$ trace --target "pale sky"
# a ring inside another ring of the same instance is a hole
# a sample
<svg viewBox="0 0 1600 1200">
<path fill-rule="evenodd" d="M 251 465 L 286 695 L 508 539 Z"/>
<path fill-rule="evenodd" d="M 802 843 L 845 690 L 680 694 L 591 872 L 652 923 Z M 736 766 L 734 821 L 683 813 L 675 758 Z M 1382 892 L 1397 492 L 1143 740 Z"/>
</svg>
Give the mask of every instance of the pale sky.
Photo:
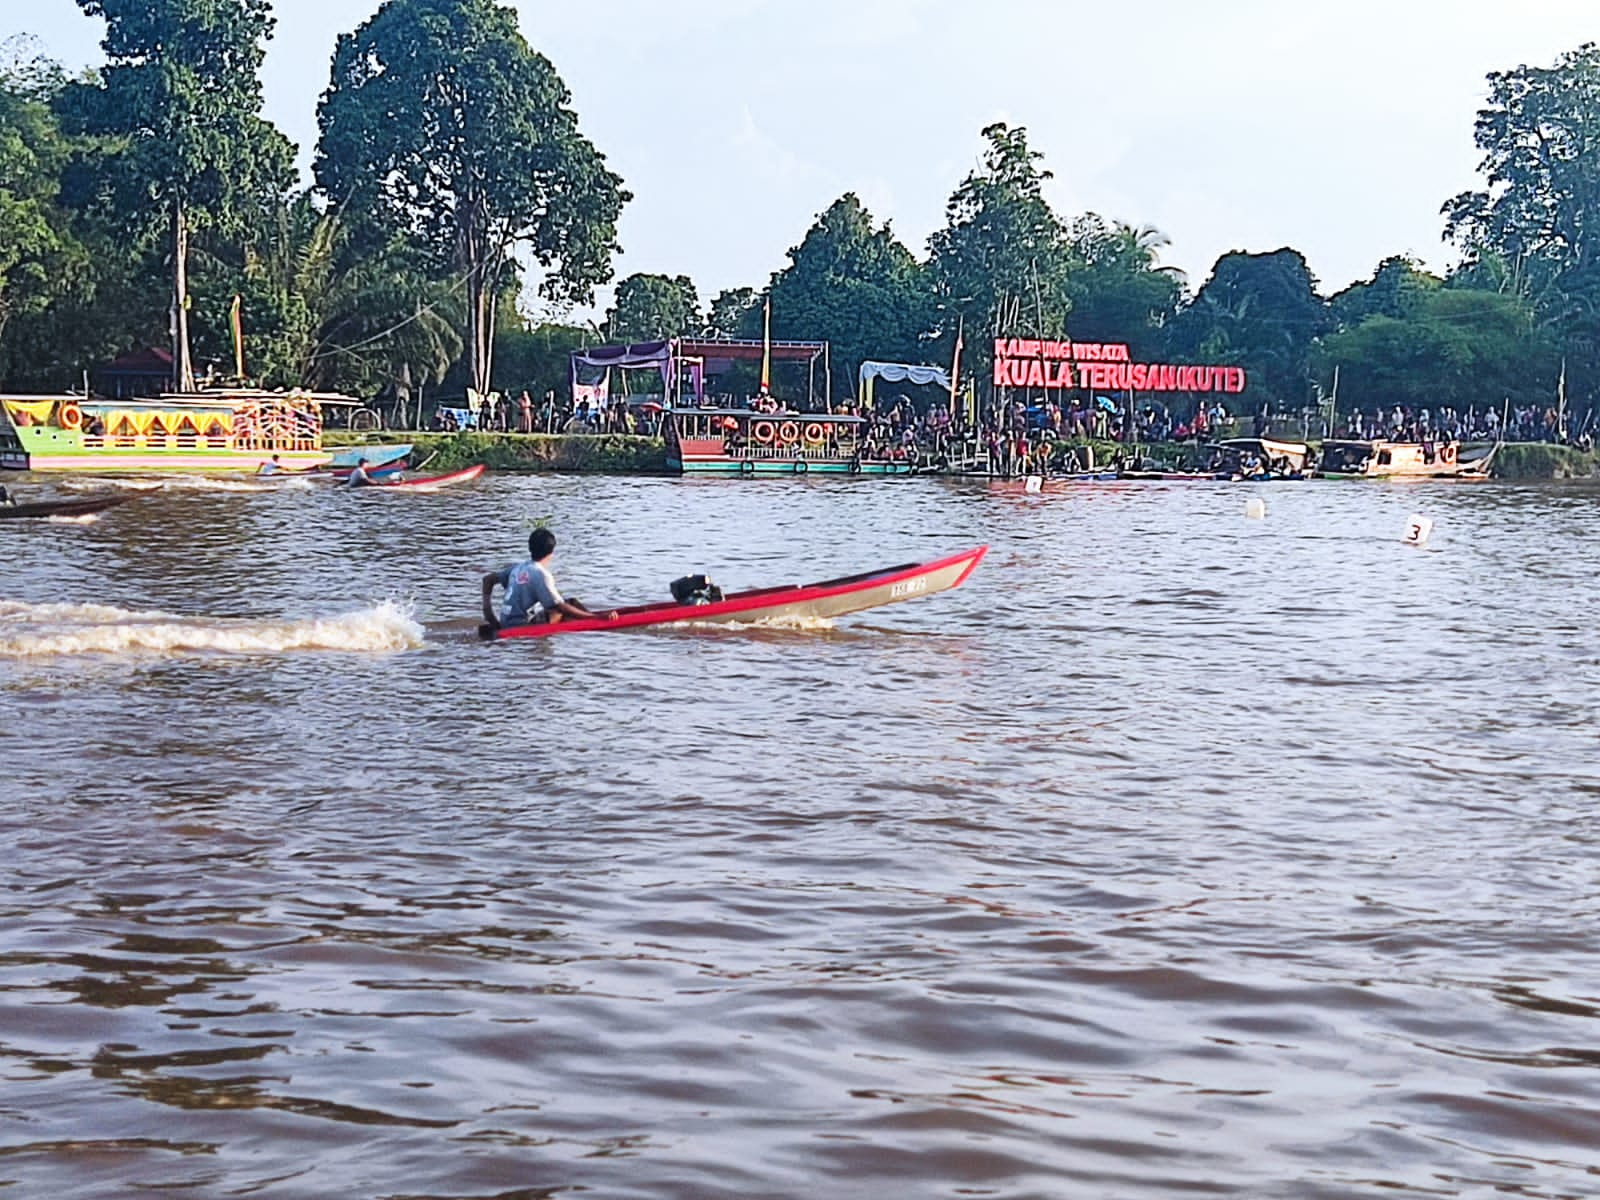
<svg viewBox="0 0 1600 1200">
<path fill-rule="evenodd" d="M 723 287 L 763 284 L 823 208 L 852 189 L 922 257 L 951 192 L 980 159 L 980 128 L 998 119 L 1025 126 L 1055 176 L 1048 195 L 1064 217 L 1087 211 L 1161 229 L 1172 241 L 1163 258 L 1199 287 L 1222 252 L 1298 247 L 1329 293 L 1369 274 L 1385 255 L 1408 252 L 1438 270 L 1450 265 L 1438 209 L 1451 196 L 1478 183 L 1472 131 L 1488 71 L 1552 63 L 1559 54 L 1600 36 L 1600 5 L 1593 0 L 1011 0 L 591 0 L 586 5 L 517 0 L 524 35 L 551 59 L 573 93 L 581 125 L 636 195 L 622 217 L 617 277 L 644 270 L 692 276 L 704 302 Z M 265 63 L 266 112 L 309 159 L 335 38 L 376 12 L 379 0 L 274 0 L 279 26 Z M 0 39 L 25 31 L 71 68 L 99 62 L 100 27 L 69 0 L 2 0 Z"/>
</svg>

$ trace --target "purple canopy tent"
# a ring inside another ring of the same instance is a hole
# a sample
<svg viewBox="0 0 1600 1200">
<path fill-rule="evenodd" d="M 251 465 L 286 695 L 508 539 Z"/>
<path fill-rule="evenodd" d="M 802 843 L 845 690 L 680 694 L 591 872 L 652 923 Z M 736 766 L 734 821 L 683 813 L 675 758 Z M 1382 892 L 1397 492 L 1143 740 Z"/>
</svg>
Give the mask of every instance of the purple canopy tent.
<svg viewBox="0 0 1600 1200">
<path fill-rule="evenodd" d="M 768 346 L 760 340 L 685 338 L 632 344 L 615 344 L 572 352 L 570 360 L 570 382 L 576 387 L 581 381 L 580 372 L 593 372 L 616 368 L 624 370 L 659 369 L 665 395 L 682 397 L 685 384 L 697 407 L 705 403 L 705 376 L 723 374 L 737 361 L 760 361 Z M 815 403 L 816 367 L 820 359 L 825 375 L 825 398 L 831 412 L 831 372 L 828 343 L 804 341 L 771 341 L 770 354 L 773 362 L 805 362 L 808 366 L 808 402 Z"/>
</svg>

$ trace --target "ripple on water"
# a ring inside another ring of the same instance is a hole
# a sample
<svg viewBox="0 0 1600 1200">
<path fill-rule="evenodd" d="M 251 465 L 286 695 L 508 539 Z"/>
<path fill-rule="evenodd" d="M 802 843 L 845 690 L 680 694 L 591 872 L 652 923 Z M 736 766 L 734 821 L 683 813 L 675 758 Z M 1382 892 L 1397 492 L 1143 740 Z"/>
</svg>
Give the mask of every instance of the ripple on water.
<svg viewBox="0 0 1600 1200">
<path fill-rule="evenodd" d="M 0 531 L 10 575 L 0 606 L 0 840 L 0 1184 L 52 1198 L 150 1194 L 384 1197 L 958 1195 L 1586 1196 L 1600 1167 L 1593 943 L 1600 645 L 1581 607 L 1594 489 L 1282 487 L 1256 522 L 1229 486 L 1056 488 L 1036 496 L 941 481 L 692 481 L 532 477 L 397 505 L 359 505 L 330 490 L 150 489 L 93 525 Z M 990 557 L 960 591 L 807 630 L 691 630 L 488 648 L 462 639 L 482 572 L 516 556 L 530 518 L 553 514 L 563 585 L 592 604 L 663 596 L 665 580 L 706 569 L 727 588 L 809 578 L 988 542 Z M 1436 520 L 1427 554 L 1398 545 L 1415 511 Z M 368 645 L 351 624 L 402 626 L 396 641 Z"/>
</svg>

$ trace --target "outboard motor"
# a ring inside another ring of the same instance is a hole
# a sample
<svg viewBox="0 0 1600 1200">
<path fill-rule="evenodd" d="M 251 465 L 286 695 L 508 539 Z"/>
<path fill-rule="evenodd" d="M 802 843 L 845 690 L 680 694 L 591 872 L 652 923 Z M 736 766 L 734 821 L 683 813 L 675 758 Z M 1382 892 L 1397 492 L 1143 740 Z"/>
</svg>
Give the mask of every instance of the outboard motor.
<svg viewBox="0 0 1600 1200">
<path fill-rule="evenodd" d="M 682 577 L 673 581 L 669 586 L 672 596 L 677 603 L 688 605 L 704 605 L 722 601 L 724 592 L 705 574 L 696 574 Z"/>
</svg>

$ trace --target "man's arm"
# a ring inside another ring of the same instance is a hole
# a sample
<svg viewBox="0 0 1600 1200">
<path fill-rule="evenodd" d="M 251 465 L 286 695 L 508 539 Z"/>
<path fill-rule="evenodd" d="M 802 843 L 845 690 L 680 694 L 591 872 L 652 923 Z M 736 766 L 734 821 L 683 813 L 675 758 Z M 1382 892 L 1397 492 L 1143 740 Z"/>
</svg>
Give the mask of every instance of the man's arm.
<svg viewBox="0 0 1600 1200">
<path fill-rule="evenodd" d="M 498 629 L 501 625 L 493 609 L 492 596 L 494 588 L 500 581 L 499 573 L 491 572 L 482 576 L 482 612 L 486 622 L 494 628 Z"/>
<path fill-rule="evenodd" d="M 604 613 L 598 613 L 588 609 L 580 603 L 564 599 L 554 606 L 555 610 L 570 618 L 579 619 L 595 619 L 616 620 L 618 615 L 615 610 Z"/>
</svg>

